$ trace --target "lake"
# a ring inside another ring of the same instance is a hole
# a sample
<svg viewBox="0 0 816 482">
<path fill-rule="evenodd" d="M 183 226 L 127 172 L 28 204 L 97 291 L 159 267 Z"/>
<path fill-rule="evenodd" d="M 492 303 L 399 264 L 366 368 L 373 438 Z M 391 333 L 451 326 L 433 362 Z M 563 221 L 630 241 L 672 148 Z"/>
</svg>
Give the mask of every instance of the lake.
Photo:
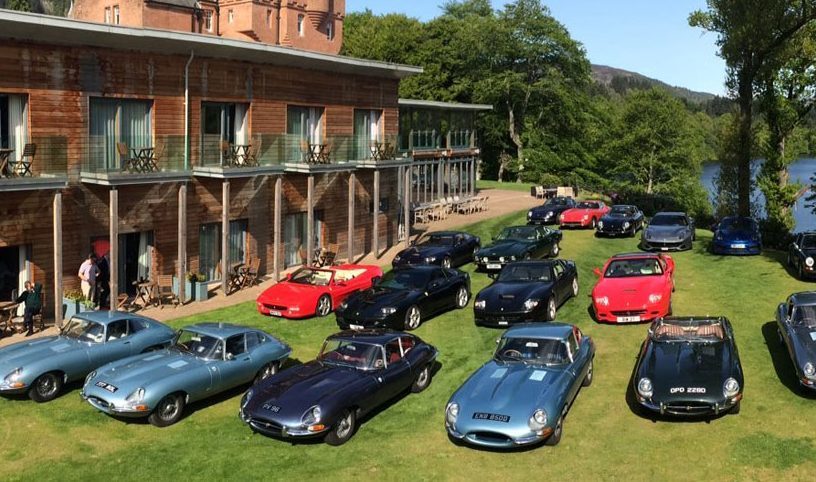
<svg viewBox="0 0 816 482">
<path fill-rule="evenodd" d="M 789 167 L 791 182 L 798 182 L 804 184 L 810 184 L 810 179 L 816 172 L 816 159 L 810 158 L 801 158 Z M 805 201 L 806 195 L 799 199 L 794 211 L 794 216 L 796 224 L 794 231 L 816 230 L 816 215 L 813 214 L 810 209 L 805 207 Z M 719 163 L 704 163 L 701 178 L 703 185 L 713 197 L 714 189 L 714 181 L 719 171 L 720 167 Z M 764 198 L 761 193 L 757 191 L 754 195 L 756 200 L 760 203 L 764 204 Z M 755 166 L 754 172 L 758 171 L 758 167 Z"/>
</svg>

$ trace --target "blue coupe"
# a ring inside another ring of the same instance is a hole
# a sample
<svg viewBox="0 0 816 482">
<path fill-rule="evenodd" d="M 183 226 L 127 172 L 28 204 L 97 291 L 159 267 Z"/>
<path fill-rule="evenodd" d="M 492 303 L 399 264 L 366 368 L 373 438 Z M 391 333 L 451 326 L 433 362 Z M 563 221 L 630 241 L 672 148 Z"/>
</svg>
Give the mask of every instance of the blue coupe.
<svg viewBox="0 0 816 482">
<path fill-rule="evenodd" d="M 185 327 L 179 331 L 172 346 L 164 350 L 132 357 L 103 366 L 88 375 L 81 396 L 94 407 L 108 414 L 123 417 L 147 417 L 151 424 L 162 427 L 174 424 L 181 418 L 185 405 L 253 381 L 257 382 L 275 374 L 291 352 L 291 348 L 271 335 L 252 328 L 221 323 L 202 323 Z"/>
<path fill-rule="evenodd" d="M 581 386 L 589 386 L 593 379 L 593 361 L 595 350 L 593 342 L 575 326 L 561 323 L 517 325 L 507 330 L 500 339 L 493 359 L 476 371 L 450 398 L 445 411 L 445 426 L 450 436 L 455 440 L 475 445 L 496 448 L 510 448 L 544 442 L 548 445 L 555 445 L 560 441 L 565 417 Z"/>
<path fill-rule="evenodd" d="M 747 255 L 757 255 L 761 253 L 762 249 L 761 235 L 758 224 L 754 219 L 748 217 L 730 216 L 722 219 L 715 228 L 713 241 L 711 246 L 712 252 L 716 254 Z"/>
<path fill-rule="evenodd" d="M 33 401 L 44 402 L 52 400 L 59 395 L 65 383 L 81 379 L 94 369 L 107 363 L 147 351 L 163 348 L 172 342 L 175 333 L 172 329 L 155 320 L 130 313 L 101 311 L 87 312 L 73 316 L 61 330 L 59 335 L 39 338 L 14 344 L 0 350 L 0 394 L 27 393 Z"/>
</svg>

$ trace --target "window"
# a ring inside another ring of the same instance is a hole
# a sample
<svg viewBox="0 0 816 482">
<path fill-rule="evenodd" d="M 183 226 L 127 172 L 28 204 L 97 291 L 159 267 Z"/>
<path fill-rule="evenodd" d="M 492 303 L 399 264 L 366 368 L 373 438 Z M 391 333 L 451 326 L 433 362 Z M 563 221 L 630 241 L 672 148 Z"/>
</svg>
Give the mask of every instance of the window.
<svg viewBox="0 0 816 482">
<path fill-rule="evenodd" d="M 18 160 L 24 148 L 25 144 L 29 142 L 27 103 L 27 96 L 23 95 L 7 95 L 0 93 L 0 148 L 13 150 L 8 160 Z"/>
<path fill-rule="evenodd" d="M 208 280 L 219 280 L 221 257 L 221 223 L 208 223 L 200 225 L 199 236 L 199 271 L 206 276 Z M 229 221 L 229 264 L 246 262 L 246 255 L 248 224 L 248 219 Z"/>
<path fill-rule="evenodd" d="M 119 5 L 114 5 L 113 8 L 113 24 L 118 25 L 120 24 L 120 9 Z"/>
<path fill-rule="evenodd" d="M 288 267 L 302 264 L 301 254 L 307 256 L 307 261 L 311 259 L 311 255 L 306 253 L 307 225 L 307 213 L 303 212 L 286 215 L 284 224 L 285 266 Z M 315 211 L 313 233 L 314 237 L 313 248 L 319 248 L 322 244 L 323 232 L 322 211 Z"/>
<path fill-rule="evenodd" d="M 112 22 L 111 7 L 105 7 L 104 12 L 104 21 L 106 24 L 110 24 Z"/>
<path fill-rule="evenodd" d="M 241 354 L 246 353 L 244 338 L 244 334 L 240 334 L 229 337 L 226 341 L 226 349 L 227 359 L 234 358 Z"/>
<path fill-rule="evenodd" d="M 297 18 L 297 31 L 299 36 L 304 36 L 304 15 L 300 14 Z"/>
<path fill-rule="evenodd" d="M 202 130 L 201 165 L 222 165 L 225 161 L 225 147 L 248 144 L 249 137 L 248 126 L 248 111 L 249 107 L 247 104 L 215 103 L 206 102 L 202 104 L 201 126 Z"/>
<path fill-rule="evenodd" d="M 382 142 L 382 131 L 381 126 L 382 110 L 355 109 L 354 114 L 354 153 L 357 160 L 361 160 L 370 159 L 378 149 L 375 143 Z"/>
<path fill-rule="evenodd" d="M 266 20 L 267 26 L 271 28 L 273 25 L 273 23 L 272 10 L 267 10 L 266 16 Z"/>
<path fill-rule="evenodd" d="M 90 135 L 89 144 L 91 152 L 89 161 L 94 169 L 122 170 L 124 165 L 117 149 L 117 144 L 122 143 L 127 149 L 149 147 L 153 147 L 153 141 L 151 124 L 152 101 L 92 98 L 90 102 Z"/>
<path fill-rule="evenodd" d="M 124 338 L 128 336 L 128 324 L 127 320 L 117 320 L 108 324 L 107 333 L 107 341 L 111 341 L 120 339 Z"/>
<path fill-rule="evenodd" d="M 334 39 L 334 35 L 333 22 L 329 21 L 326 26 L 326 30 L 327 40 L 331 41 Z"/>
<path fill-rule="evenodd" d="M 259 333 L 255 332 L 246 333 L 246 345 L 247 351 L 250 351 L 256 347 L 264 343 L 265 339 L 263 335 Z"/>
<path fill-rule="evenodd" d="M 213 30 L 213 11 L 211 10 L 205 10 L 204 15 L 204 27 L 207 32 L 212 32 Z"/>
<path fill-rule="evenodd" d="M 301 161 L 308 149 L 312 149 L 314 146 L 322 143 L 322 121 L 324 109 L 321 107 L 307 107 L 289 106 L 287 112 L 287 131 L 289 139 L 289 156 L 291 160 Z"/>
<path fill-rule="evenodd" d="M 228 12 L 228 23 L 233 23 L 234 19 L 234 13 L 232 9 L 229 9 Z"/>
</svg>

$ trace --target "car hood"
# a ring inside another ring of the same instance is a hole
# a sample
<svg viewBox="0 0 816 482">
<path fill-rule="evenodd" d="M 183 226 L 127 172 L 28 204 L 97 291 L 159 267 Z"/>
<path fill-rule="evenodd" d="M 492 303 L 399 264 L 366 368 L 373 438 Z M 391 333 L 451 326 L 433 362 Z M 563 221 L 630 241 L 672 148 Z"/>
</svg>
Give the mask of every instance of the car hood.
<svg viewBox="0 0 816 482">
<path fill-rule="evenodd" d="M 430 257 L 443 257 L 449 254 L 449 248 L 441 246 L 416 246 L 400 251 L 397 255 L 402 261 L 416 262 L 420 262 L 424 263 L 425 258 Z"/>
<path fill-rule="evenodd" d="M 803 254 L 807 257 L 812 257 L 816 258 L 816 248 L 802 248 L 802 250 Z"/>
<path fill-rule="evenodd" d="M 582 219 L 585 215 L 588 216 L 594 214 L 596 214 L 598 210 L 594 209 L 584 208 L 574 208 L 563 211 L 563 216 L 565 220 L 569 220 Z"/>
<path fill-rule="evenodd" d="M 536 408 L 543 407 L 545 399 L 554 394 L 550 393 L 563 372 L 559 369 L 527 365 L 520 363 L 508 363 L 491 360 L 474 373 L 454 395 L 453 400 L 460 404 L 460 411 L 469 412 L 483 412 L 521 416 L 526 420 Z"/>
<path fill-rule="evenodd" d="M 318 287 L 310 285 L 304 285 L 283 281 L 265 290 L 258 298 L 258 301 L 262 303 L 275 304 L 286 306 L 297 306 L 301 303 L 312 301 L 315 299 L 316 295 L 321 288 L 324 289 L 327 287 Z"/>
<path fill-rule="evenodd" d="M 729 344 L 725 342 L 709 343 L 661 342 L 651 344 L 643 358 L 639 376 L 650 378 L 653 385 L 655 398 L 659 400 L 671 400 L 676 394 L 671 393 L 672 388 L 682 387 L 705 388 L 706 397 L 723 398 L 723 384 L 727 378 L 733 376 L 734 361 Z M 688 398 L 688 395 L 679 394 L 681 398 Z"/>
<path fill-rule="evenodd" d="M 717 235 L 722 237 L 722 240 L 727 242 L 742 241 L 753 241 L 758 233 L 756 233 L 750 229 L 731 228 L 729 229 L 724 229 L 718 230 Z"/>
<path fill-rule="evenodd" d="M 501 308 L 512 309 L 520 308 L 526 300 L 547 298 L 551 292 L 553 283 L 547 282 L 497 282 L 492 284 L 484 289 L 477 295 L 477 299 L 485 300 L 488 309 L 497 309 Z"/>
<path fill-rule="evenodd" d="M 395 306 L 412 296 L 415 292 L 411 290 L 402 290 L 390 289 L 372 288 L 362 291 L 354 295 L 347 299 L 347 309 L 352 310 L 363 310 L 388 306 Z"/>
<path fill-rule="evenodd" d="M 662 294 L 665 288 L 665 278 L 662 276 L 639 276 L 635 277 L 609 278 L 603 278 L 598 282 L 593 290 L 593 296 L 608 296 L 612 302 L 617 304 L 627 302 L 646 303 L 650 294 Z"/>
<path fill-rule="evenodd" d="M 479 250 L 477 256 L 505 256 L 520 255 L 524 253 L 531 243 L 518 240 L 506 240 L 504 241 L 498 241 L 490 245 Z"/>
<path fill-rule="evenodd" d="M 607 214 L 602 217 L 601 220 L 605 225 L 614 226 L 618 226 L 623 224 L 626 222 L 631 222 L 632 217 L 627 215 L 613 214 Z"/>
<path fill-rule="evenodd" d="M 644 232 L 644 236 L 648 239 L 680 238 L 686 236 L 689 232 L 689 228 L 685 226 L 648 226 Z"/>
<path fill-rule="evenodd" d="M 33 363 L 67 353 L 80 350 L 84 351 L 88 348 L 88 344 L 75 339 L 61 336 L 50 336 L 17 343 L 0 349 L 0 377 L 5 376 L 10 371 L 20 367 L 24 368 Z"/>
<path fill-rule="evenodd" d="M 548 213 L 560 214 L 562 212 L 570 208 L 566 206 L 548 206 L 539 206 L 535 207 L 530 210 L 534 215 L 542 216 Z"/>
<path fill-rule="evenodd" d="M 792 329 L 794 335 L 797 341 L 796 345 L 798 361 L 803 364 L 809 361 L 816 364 L 816 329 L 805 326 L 794 326 Z M 797 367 L 800 369 L 803 367 Z"/>
<path fill-rule="evenodd" d="M 100 380 L 116 386 L 122 389 L 144 387 L 171 377 L 177 374 L 202 366 L 208 362 L 195 356 L 181 353 L 174 349 L 166 349 L 133 356 L 104 366 L 97 370 L 96 380 Z"/>
</svg>

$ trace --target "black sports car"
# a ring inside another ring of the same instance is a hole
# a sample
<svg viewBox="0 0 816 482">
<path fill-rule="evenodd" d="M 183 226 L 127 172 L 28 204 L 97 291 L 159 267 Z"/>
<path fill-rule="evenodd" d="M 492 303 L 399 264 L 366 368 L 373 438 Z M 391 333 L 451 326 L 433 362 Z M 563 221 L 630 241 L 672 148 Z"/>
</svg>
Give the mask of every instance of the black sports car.
<svg viewBox="0 0 816 482">
<path fill-rule="evenodd" d="M 499 272 L 505 264 L 517 260 L 541 259 L 549 256 L 556 257 L 560 250 L 559 244 L 563 237 L 562 231 L 541 226 L 514 226 L 504 228 L 494 240 L 493 244 L 478 250 L 475 256 L 477 271 L 488 272 Z"/>
<path fill-rule="evenodd" d="M 656 214 L 649 222 L 642 232 L 640 247 L 646 251 L 675 251 L 688 250 L 692 248 L 693 242 L 696 238 L 694 220 L 683 212 L 662 212 Z"/>
<path fill-rule="evenodd" d="M 437 349 L 411 334 L 378 330 L 357 332 L 342 332 L 327 338 L 317 359 L 289 369 L 267 378 L 247 391 L 240 402 L 239 416 L 253 431 L 283 439 L 302 439 L 321 437 L 330 445 L 341 445 L 353 436 L 361 417 L 407 391 L 419 393 L 429 386 L 433 373 L 433 363 L 438 353 Z"/>
<path fill-rule="evenodd" d="M 776 320 L 780 343 L 786 347 L 792 362 L 797 378 L 802 386 L 812 390 L 816 389 L 816 292 L 801 292 L 790 295 L 785 303 L 778 305 Z"/>
<path fill-rule="evenodd" d="M 380 327 L 413 330 L 420 326 L 423 320 L 439 313 L 453 309 L 462 309 L 467 305 L 470 295 L 470 279 L 467 273 L 454 269 L 448 269 L 435 266 L 419 266 L 407 268 L 399 268 L 386 273 L 380 281 L 371 288 L 351 295 L 336 308 L 336 322 L 341 329 L 358 329 Z"/>
<path fill-rule="evenodd" d="M 816 267 L 814 261 L 816 258 L 816 231 L 796 234 L 794 240 L 789 247 L 787 257 L 787 262 L 790 267 L 795 270 L 799 279 L 804 279 L 816 277 Z"/>
<path fill-rule="evenodd" d="M 547 200 L 543 205 L 535 207 L 528 211 L 527 218 L 528 225 L 537 224 L 558 224 L 560 214 L 568 209 L 574 208 L 576 204 L 575 200 L 571 197 L 565 197 L 559 196 Z"/>
<path fill-rule="evenodd" d="M 578 283 L 576 266 L 573 261 L 554 259 L 555 260 L 517 262 L 506 265 L 499 274 L 497 280 L 476 295 L 474 306 L 475 323 L 482 326 L 505 327 L 514 323 L 536 321 L 551 321 L 555 319 L 557 308 L 568 299 L 578 294 Z"/>
<path fill-rule="evenodd" d="M 644 221 L 644 215 L 636 206 L 628 205 L 613 205 L 610 211 L 600 219 L 596 226 L 596 235 L 601 236 L 607 235 L 612 236 L 621 235 L 634 236 L 638 230 L 642 229 Z"/>
<path fill-rule="evenodd" d="M 397 253 L 392 262 L 393 267 L 431 264 L 441 266 L 445 268 L 457 267 L 473 261 L 475 252 L 480 248 L 480 238 L 463 232 L 452 231 L 425 233 L 414 245 Z"/>
<path fill-rule="evenodd" d="M 716 415 L 729 411 L 734 414 L 739 413 L 744 386 L 743 372 L 731 325 L 725 317 L 668 317 L 655 320 L 651 326 L 638 358 L 632 383 L 637 402 L 644 408 L 657 413 L 683 416 Z"/>
</svg>

